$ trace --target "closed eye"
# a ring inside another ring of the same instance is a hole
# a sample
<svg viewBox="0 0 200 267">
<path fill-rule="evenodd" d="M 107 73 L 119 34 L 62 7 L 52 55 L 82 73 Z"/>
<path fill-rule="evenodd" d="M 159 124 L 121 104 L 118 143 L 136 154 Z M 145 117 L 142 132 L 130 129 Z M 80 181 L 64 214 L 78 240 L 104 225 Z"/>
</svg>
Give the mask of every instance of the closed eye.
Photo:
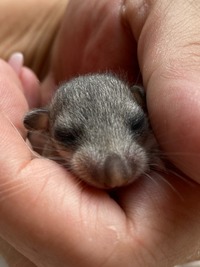
<svg viewBox="0 0 200 267">
<path fill-rule="evenodd" d="M 72 146 L 77 145 L 77 144 L 80 139 L 80 131 L 78 131 L 74 129 L 56 129 L 53 135 L 55 140 L 66 146 Z"/>
<path fill-rule="evenodd" d="M 146 117 L 143 113 L 142 115 L 138 116 L 137 117 L 130 120 L 130 128 L 133 133 L 141 132 L 144 128 L 146 125 Z"/>
</svg>

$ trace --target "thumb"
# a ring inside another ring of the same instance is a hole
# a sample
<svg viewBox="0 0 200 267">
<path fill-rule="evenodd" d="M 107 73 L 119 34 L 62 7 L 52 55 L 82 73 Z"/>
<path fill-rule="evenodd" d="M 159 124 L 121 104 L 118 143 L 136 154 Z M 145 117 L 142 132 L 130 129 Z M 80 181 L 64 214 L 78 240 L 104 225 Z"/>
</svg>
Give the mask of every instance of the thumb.
<svg viewBox="0 0 200 267">
<path fill-rule="evenodd" d="M 142 5 L 137 6 L 140 1 L 126 1 L 126 5 L 124 9 L 125 15 L 131 27 L 133 33 L 138 42 L 138 57 L 141 70 L 143 77 L 144 85 L 147 89 L 147 100 L 148 108 L 153 129 L 162 148 L 174 164 L 186 174 L 198 182 L 200 182 L 200 167 L 199 163 L 200 147 L 199 137 L 200 127 L 200 30 L 199 32 L 200 24 L 199 16 L 200 8 L 199 1 L 170 1 L 166 0 L 160 1 L 152 0 L 154 1 L 144 1 Z"/>
</svg>

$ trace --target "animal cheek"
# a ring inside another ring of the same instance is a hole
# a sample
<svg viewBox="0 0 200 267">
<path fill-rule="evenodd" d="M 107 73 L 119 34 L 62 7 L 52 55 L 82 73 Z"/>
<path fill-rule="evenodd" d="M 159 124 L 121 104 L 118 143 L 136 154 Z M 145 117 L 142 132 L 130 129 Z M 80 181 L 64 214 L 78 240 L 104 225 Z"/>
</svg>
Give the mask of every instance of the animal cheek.
<svg viewBox="0 0 200 267">
<path fill-rule="evenodd" d="M 55 156 L 55 159 L 52 156 L 52 158 L 65 167 L 70 169 L 71 162 L 71 158 L 72 159 L 75 152 L 71 149 L 67 149 L 60 145 L 55 143 L 54 145 L 55 149 L 55 153 L 53 153 L 53 156 Z"/>
<path fill-rule="evenodd" d="M 140 145 L 144 147 L 146 150 L 147 151 L 151 151 L 153 149 L 158 147 L 158 144 L 155 137 L 152 132 L 148 132 L 148 134 L 143 136 L 142 138 L 141 136 L 140 142 L 139 140 Z"/>
<path fill-rule="evenodd" d="M 143 147 L 137 146 L 133 145 L 135 146 L 130 147 L 128 151 L 125 155 L 126 160 L 130 166 L 131 166 L 132 170 L 137 177 L 144 173 L 148 170 L 149 170 L 149 166 L 148 165 L 149 161 L 148 157 L 149 157 L 147 152 Z"/>
</svg>

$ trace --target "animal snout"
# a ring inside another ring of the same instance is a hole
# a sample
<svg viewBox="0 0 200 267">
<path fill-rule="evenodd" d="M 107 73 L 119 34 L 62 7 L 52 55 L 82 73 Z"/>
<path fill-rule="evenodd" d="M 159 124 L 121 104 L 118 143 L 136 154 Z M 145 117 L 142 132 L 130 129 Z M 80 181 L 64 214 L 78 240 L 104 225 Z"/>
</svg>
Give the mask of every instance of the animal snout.
<svg viewBox="0 0 200 267">
<path fill-rule="evenodd" d="M 130 158 L 125 155 L 116 153 L 115 152 L 109 153 L 108 152 L 106 156 L 102 154 L 98 153 L 94 153 L 92 157 L 89 154 L 88 158 L 83 152 L 78 152 L 73 158 L 70 168 L 77 177 L 89 184 L 98 188 L 106 189 L 110 189 L 118 187 L 124 186 L 133 182 L 138 176 L 138 170 L 137 163 L 134 158 Z"/>
<path fill-rule="evenodd" d="M 112 155 L 107 156 L 104 163 L 102 173 L 103 171 L 103 182 L 105 186 L 106 187 L 110 188 L 119 187 L 127 184 L 130 179 L 130 172 L 126 162 L 125 161 L 120 155 L 114 154 L 110 154 Z"/>
</svg>

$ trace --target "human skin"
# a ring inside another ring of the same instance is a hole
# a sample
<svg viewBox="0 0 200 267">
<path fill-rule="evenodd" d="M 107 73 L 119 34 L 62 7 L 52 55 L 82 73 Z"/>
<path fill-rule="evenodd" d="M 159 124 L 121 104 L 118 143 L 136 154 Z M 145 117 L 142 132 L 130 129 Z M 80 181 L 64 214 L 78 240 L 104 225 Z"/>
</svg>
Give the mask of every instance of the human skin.
<svg viewBox="0 0 200 267">
<path fill-rule="evenodd" d="M 200 39 L 198 14 L 200 7 L 197 1 L 128 1 L 107 1 L 82 1 L 74 0 L 69 2 L 58 34 L 54 40 L 47 58 L 49 69 L 45 67 L 45 73 L 41 96 L 27 84 L 21 84 L 17 76 L 7 64 L 0 61 L 0 83 L 1 87 L 0 118 L 0 148 L 3 152 L 0 156 L 0 190 L 0 233 L 5 256 L 9 260 L 10 255 L 7 250 L 5 241 L 18 251 L 12 253 L 19 258 L 20 266 L 37 266 L 41 267 L 64 266 L 76 267 L 89 266 L 113 266 L 142 267 L 170 266 L 198 258 L 200 234 L 199 227 L 200 221 L 199 166 L 198 161 L 199 149 L 199 130 L 200 125 L 199 114 L 199 47 Z M 120 68 L 127 72 L 129 79 L 138 80 L 137 58 L 142 73 L 144 85 L 147 90 L 147 103 L 153 129 L 163 150 L 171 160 L 188 178 L 181 179 L 170 174 L 163 175 L 165 180 L 154 177 L 154 183 L 151 179 L 141 178 L 132 185 L 116 192 L 115 200 L 105 192 L 77 184 L 74 178 L 54 162 L 34 156 L 21 137 L 25 139 L 26 133 L 22 125 L 22 117 L 28 109 L 27 100 L 41 98 L 41 103 L 48 103 L 51 93 L 58 82 L 79 74 L 110 69 L 118 72 Z M 24 45 L 25 54 L 29 55 L 30 51 Z M 29 77 L 29 82 L 34 83 L 35 77 Z M 24 97 L 24 90 L 29 92 L 29 97 Z M 44 66 L 46 62 L 42 62 L 39 66 Z"/>
</svg>

